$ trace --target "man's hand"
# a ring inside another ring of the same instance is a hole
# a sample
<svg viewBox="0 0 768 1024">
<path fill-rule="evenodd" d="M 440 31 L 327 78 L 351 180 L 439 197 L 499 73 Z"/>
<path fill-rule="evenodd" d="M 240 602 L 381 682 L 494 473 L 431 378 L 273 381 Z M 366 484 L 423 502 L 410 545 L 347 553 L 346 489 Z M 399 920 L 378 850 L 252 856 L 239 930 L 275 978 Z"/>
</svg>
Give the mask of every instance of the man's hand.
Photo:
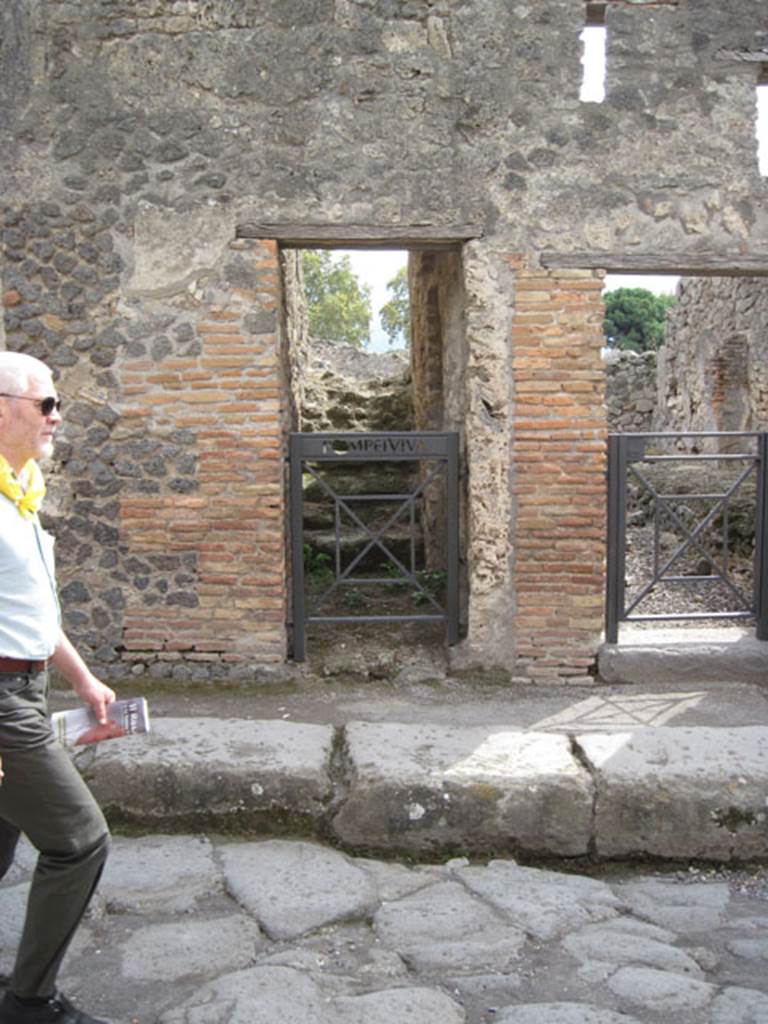
<svg viewBox="0 0 768 1024">
<path fill-rule="evenodd" d="M 107 720 L 106 706 L 115 701 L 116 696 L 113 690 L 94 676 L 90 675 L 84 680 L 79 680 L 73 684 L 74 691 L 82 701 L 92 707 L 100 724 L 105 724 Z"/>
</svg>

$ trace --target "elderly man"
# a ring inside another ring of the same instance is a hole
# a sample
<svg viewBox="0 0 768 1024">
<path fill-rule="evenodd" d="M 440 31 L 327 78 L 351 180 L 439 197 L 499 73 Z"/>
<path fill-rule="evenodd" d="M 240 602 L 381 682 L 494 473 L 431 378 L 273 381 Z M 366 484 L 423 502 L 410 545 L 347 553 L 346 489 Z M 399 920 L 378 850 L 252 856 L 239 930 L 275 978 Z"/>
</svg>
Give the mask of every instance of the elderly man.
<svg viewBox="0 0 768 1024">
<path fill-rule="evenodd" d="M 0 352 L 0 757 L 3 775 L 0 781 L 0 878 L 10 867 L 20 833 L 24 833 L 40 853 L 29 893 L 26 916 L 10 986 L 0 1002 L 0 1024 L 105 1024 L 78 1010 L 56 988 L 56 978 L 62 959 L 91 898 L 106 859 L 109 837 L 104 817 L 67 754 L 52 735 L 47 716 L 47 666 L 52 664 L 103 723 L 106 719 L 106 706 L 116 698 L 112 690 L 92 675 L 62 630 L 54 575 L 53 540 L 40 526 L 37 515 L 45 490 L 38 459 L 51 453 L 55 432 L 61 421 L 60 404 L 49 368 L 37 359 L 18 353 Z"/>
</svg>

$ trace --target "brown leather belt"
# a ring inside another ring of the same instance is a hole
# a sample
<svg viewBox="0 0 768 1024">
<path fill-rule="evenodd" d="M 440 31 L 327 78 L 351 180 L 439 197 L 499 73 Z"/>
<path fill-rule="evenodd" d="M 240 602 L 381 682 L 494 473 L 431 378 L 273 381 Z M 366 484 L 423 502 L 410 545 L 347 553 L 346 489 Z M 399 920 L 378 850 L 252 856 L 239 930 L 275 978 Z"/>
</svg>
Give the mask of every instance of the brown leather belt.
<svg viewBox="0 0 768 1024">
<path fill-rule="evenodd" d="M 0 673 L 27 674 L 31 674 L 41 672 L 47 667 L 47 660 L 34 660 L 20 659 L 0 656 Z"/>
</svg>

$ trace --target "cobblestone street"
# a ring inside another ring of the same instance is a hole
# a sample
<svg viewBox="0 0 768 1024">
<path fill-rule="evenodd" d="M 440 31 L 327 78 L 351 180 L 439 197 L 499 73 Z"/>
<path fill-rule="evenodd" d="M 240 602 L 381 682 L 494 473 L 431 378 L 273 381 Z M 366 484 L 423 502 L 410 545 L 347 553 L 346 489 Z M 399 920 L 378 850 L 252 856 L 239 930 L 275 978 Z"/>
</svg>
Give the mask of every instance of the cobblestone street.
<svg viewBox="0 0 768 1024">
<path fill-rule="evenodd" d="M 265 1024 L 287 1019 L 293 1024 L 531 1024 L 753 1024 L 768 1023 L 768 885 L 764 869 L 638 870 L 607 869 L 601 878 L 519 866 L 510 859 L 474 865 L 462 860 L 415 866 L 346 856 L 324 845 L 293 840 L 241 841 L 210 837 L 156 836 L 117 839 L 91 914 L 79 932 L 65 965 L 61 986 L 86 1009 L 120 1024 Z M 0 889 L 0 972 L 10 970 L 33 857 L 27 846 Z"/>
</svg>

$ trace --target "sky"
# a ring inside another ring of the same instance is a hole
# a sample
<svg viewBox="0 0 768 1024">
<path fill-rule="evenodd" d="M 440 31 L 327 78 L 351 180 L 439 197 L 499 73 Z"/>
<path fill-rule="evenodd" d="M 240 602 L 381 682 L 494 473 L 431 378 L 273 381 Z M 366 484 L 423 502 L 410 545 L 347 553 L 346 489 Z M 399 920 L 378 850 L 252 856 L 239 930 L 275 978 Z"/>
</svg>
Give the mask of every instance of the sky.
<svg viewBox="0 0 768 1024">
<path fill-rule="evenodd" d="M 388 350 L 390 346 L 389 339 L 381 327 L 378 313 L 381 307 L 391 298 L 391 294 L 387 289 L 386 284 L 393 279 L 399 269 L 407 264 L 408 251 L 374 251 L 350 250 L 339 254 L 349 256 L 351 267 L 361 284 L 368 284 L 371 288 L 371 307 L 373 311 L 369 351 L 379 352 Z"/>
<path fill-rule="evenodd" d="M 385 285 L 394 278 L 398 269 L 407 264 L 407 253 L 403 251 L 347 251 L 352 268 L 361 283 L 371 285 L 371 303 L 373 314 L 369 351 L 386 351 L 390 342 L 380 326 L 378 311 L 391 297 Z M 583 32 L 584 50 L 584 78 L 580 95 L 582 101 L 602 102 L 604 95 L 605 60 L 605 30 L 595 26 Z M 605 291 L 621 287 L 641 287 L 658 294 L 675 294 L 679 277 L 672 275 L 627 275 L 607 274 L 605 280 Z M 768 177 L 768 86 L 757 87 L 757 119 L 756 130 L 760 172 Z"/>
<path fill-rule="evenodd" d="M 371 305 L 373 313 L 368 351 L 382 352 L 390 349 L 389 339 L 381 327 L 378 311 L 391 297 L 386 286 L 394 277 L 399 268 L 407 264 L 407 251 L 380 251 L 344 250 L 337 254 L 349 256 L 351 267 L 361 284 L 368 284 L 371 288 Z M 671 275 L 626 275 L 608 274 L 605 279 L 605 291 L 621 287 L 641 287 L 658 294 L 675 294 L 678 277 Z"/>
</svg>

